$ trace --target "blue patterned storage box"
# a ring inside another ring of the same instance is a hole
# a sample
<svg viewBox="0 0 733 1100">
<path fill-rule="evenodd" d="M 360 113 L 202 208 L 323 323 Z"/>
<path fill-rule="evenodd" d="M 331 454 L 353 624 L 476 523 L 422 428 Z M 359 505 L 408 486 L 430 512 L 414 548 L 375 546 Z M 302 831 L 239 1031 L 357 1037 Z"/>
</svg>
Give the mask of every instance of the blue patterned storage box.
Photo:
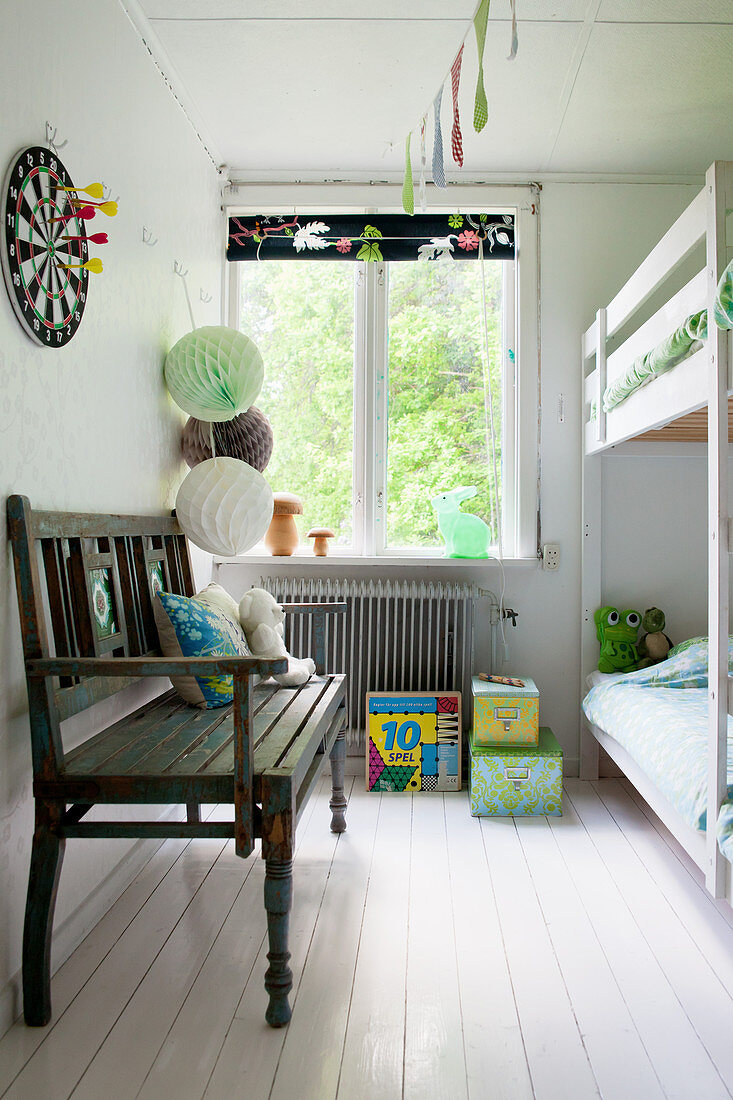
<svg viewBox="0 0 733 1100">
<path fill-rule="evenodd" d="M 541 815 L 562 816 L 562 750 L 550 727 L 541 727 L 537 746 L 508 746 L 476 747 L 471 736 L 470 749 L 470 792 L 471 812 L 472 816 L 524 816 Z"/>
</svg>

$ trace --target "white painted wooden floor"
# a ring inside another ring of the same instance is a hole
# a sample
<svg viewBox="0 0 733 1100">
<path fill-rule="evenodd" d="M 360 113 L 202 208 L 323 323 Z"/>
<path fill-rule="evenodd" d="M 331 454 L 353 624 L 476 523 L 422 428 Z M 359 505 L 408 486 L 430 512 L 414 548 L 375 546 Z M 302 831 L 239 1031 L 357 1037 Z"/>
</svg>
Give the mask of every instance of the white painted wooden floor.
<svg viewBox="0 0 733 1100">
<path fill-rule="evenodd" d="M 347 833 L 338 839 L 330 833 L 325 780 L 301 822 L 291 940 L 295 1010 L 289 1028 L 275 1032 L 264 1024 L 265 917 L 262 904 L 263 864 L 258 858 L 243 862 L 218 841 L 168 841 L 53 979 L 54 1026 L 33 1031 L 18 1023 L 0 1042 L 0 1095 L 27 1100 L 116 1100 L 120 1098 L 342 1100 L 506 1100 L 510 1098 L 636 1100 L 717 1100 L 733 1091 L 733 930 L 730 910 L 713 903 L 672 839 L 621 781 L 605 780 L 593 785 L 570 779 L 562 819 L 473 820 L 464 795 L 368 796 L 357 781 L 350 791 Z"/>
</svg>

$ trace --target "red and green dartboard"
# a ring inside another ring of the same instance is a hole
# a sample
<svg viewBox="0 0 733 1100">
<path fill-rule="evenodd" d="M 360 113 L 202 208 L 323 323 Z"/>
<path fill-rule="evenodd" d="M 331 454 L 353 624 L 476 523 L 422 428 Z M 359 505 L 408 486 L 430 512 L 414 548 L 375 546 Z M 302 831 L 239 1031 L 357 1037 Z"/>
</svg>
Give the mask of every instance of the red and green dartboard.
<svg viewBox="0 0 733 1100">
<path fill-rule="evenodd" d="M 2 260 L 3 275 L 13 308 L 22 326 L 31 339 L 44 346 L 58 349 L 70 341 L 80 325 L 86 302 L 89 273 L 83 266 L 88 257 L 85 222 L 79 215 L 80 201 L 68 173 L 58 156 L 45 147 L 30 147 L 21 152 L 10 167 L 4 189 Z"/>
</svg>

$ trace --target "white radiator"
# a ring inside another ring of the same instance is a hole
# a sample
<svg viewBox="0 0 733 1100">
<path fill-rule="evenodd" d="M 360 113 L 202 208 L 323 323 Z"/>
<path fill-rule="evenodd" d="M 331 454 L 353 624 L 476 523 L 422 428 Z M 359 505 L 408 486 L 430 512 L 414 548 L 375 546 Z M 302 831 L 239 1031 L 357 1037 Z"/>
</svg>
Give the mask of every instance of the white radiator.
<svg viewBox="0 0 733 1100">
<path fill-rule="evenodd" d="M 364 745 L 365 698 L 368 691 L 427 691 L 460 690 L 464 697 L 463 717 L 466 728 L 470 719 L 470 683 L 473 641 L 473 606 L 477 593 L 474 585 L 455 583 L 427 583 L 330 579 L 260 577 L 260 585 L 281 602 L 309 602 L 346 601 L 346 616 L 328 616 L 326 624 L 326 671 L 347 673 L 349 724 L 347 735 L 350 746 Z M 286 643 L 293 656 L 304 657 L 311 651 L 308 617 L 296 616 L 286 628 Z"/>
</svg>

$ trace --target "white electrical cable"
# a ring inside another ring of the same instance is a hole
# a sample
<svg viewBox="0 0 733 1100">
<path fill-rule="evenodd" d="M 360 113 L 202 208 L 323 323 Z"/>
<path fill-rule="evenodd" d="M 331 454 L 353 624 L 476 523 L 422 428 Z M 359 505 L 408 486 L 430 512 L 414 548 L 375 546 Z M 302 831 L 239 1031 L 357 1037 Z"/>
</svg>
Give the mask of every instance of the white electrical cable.
<svg viewBox="0 0 733 1100">
<path fill-rule="evenodd" d="M 498 555 L 496 559 L 500 567 L 502 580 L 502 585 L 499 603 L 499 619 L 503 649 L 506 656 L 506 644 L 504 614 L 504 602 L 506 583 L 503 556 L 502 516 L 499 498 L 496 453 L 496 438 L 490 372 L 487 306 L 483 243 L 483 238 L 479 237 L 479 259 L 481 274 L 483 336 L 484 343 L 482 361 L 484 400 L 484 416 L 487 459 L 490 451 L 493 476 L 493 485 L 492 516 L 496 523 L 498 547 Z"/>
</svg>

